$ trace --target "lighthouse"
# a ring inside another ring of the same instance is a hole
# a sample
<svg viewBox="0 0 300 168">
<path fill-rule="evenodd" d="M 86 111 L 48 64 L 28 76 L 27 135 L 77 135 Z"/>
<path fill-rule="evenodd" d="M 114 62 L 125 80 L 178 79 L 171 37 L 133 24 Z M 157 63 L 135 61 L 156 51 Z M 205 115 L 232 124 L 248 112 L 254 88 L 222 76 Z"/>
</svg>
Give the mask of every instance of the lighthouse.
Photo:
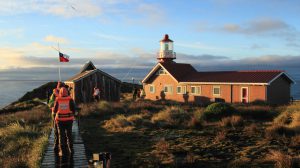
<svg viewBox="0 0 300 168">
<path fill-rule="evenodd" d="M 173 59 L 176 59 L 176 54 L 173 50 L 173 41 L 170 39 L 169 38 L 168 34 L 165 34 L 164 38 L 160 41 L 160 50 L 158 54 L 157 58 L 159 62 L 173 62 Z"/>
</svg>

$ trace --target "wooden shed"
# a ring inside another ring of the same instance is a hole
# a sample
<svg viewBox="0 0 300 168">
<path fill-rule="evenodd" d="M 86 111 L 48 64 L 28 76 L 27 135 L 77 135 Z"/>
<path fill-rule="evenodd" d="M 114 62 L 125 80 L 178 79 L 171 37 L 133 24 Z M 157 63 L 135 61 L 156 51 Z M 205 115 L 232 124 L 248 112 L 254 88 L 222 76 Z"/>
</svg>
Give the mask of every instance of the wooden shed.
<svg viewBox="0 0 300 168">
<path fill-rule="evenodd" d="M 76 103 L 83 103 L 92 102 L 93 100 L 93 91 L 96 86 L 101 90 L 101 100 L 114 101 L 119 101 L 120 99 L 120 93 L 121 81 L 114 77 L 96 68 L 92 62 L 88 61 L 82 68 L 79 73 L 72 77 L 66 81 L 65 80 L 65 84 L 69 86 L 71 91 L 70 92 L 71 97 L 75 100 Z"/>
</svg>

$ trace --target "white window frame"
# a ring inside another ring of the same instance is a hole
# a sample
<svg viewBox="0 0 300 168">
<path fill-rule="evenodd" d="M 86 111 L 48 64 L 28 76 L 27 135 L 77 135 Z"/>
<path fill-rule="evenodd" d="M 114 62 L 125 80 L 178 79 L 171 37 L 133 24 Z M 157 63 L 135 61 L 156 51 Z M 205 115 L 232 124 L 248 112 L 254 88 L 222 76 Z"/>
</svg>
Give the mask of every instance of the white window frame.
<svg viewBox="0 0 300 168">
<path fill-rule="evenodd" d="M 176 93 L 179 94 L 186 94 L 186 86 L 177 86 L 176 89 Z M 178 88 L 181 88 L 181 92 L 178 92 Z"/>
<path fill-rule="evenodd" d="M 155 93 L 155 85 L 149 85 L 149 92 L 151 93 Z M 153 88 L 153 91 L 151 91 L 151 88 Z"/>
<path fill-rule="evenodd" d="M 243 91 L 242 93 L 243 89 L 247 89 L 247 102 L 245 103 L 249 103 L 249 96 L 250 98 L 249 93 L 249 87 L 241 87 L 241 91 L 240 98 L 241 104 L 243 101 Z"/>
<path fill-rule="evenodd" d="M 164 85 L 163 90 L 165 94 L 173 94 L 173 85 Z M 168 87 L 168 91 L 166 93 L 165 88 Z M 169 91 L 169 87 L 170 89 L 172 91 Z"/>
<path fill-rule="evenodd" d="M 201 86 L 191 86 L 191 94 L 194 95 L 201 95 L 202 91 L 201 88 L 202 90 Z M 192 92 L 192 88 L 195 88 L 195 93 Z M 197 91 L 197 87 L 198 89 L 198 94 Z"/>
<path fill-rule="evenodd" d="M 167 73 L 165 69 L 161 68 L 157 71 L 157 75 L 166 75 Z"/>
<path fill-rule="evenodd" d="M 213 86 L 212 90 L 213 96 L 217 96 L 217 97 L 221 96 L 221 86 Z M 215 94 L 214 92 L 215 88 L 218 88 L 219 90 L 219 94 Z"/>
</svg>

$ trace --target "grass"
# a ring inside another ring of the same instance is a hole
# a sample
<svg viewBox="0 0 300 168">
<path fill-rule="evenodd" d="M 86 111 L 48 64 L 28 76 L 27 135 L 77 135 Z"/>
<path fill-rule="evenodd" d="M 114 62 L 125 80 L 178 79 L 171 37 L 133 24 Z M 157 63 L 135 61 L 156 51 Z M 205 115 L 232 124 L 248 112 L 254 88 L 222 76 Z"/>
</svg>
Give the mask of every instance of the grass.
<svg viewBox="0 0 300 168">
<path fill-rule="evenodd" d="M 0 167 L 34 167 L 40 167 L 40 163 L 43 155 L 43 152 L 48 142 L 48 136 L 51 128 L 50 123 L 50 111 L 45 105 L 39 105 L 24 111 L 14 113 L 4 114 L 0 115 Z M 26 106 L 26 103 L 22 104 L 22 105 Z"/>
<path fill-rule="evenodd" d="M 243 120 L 241 116 L 237 116 L 236 115 L 232 116 L 223 118 L 222 119 L 219 123 L 220 126 L 223 127 L 231 127 L 236 128 L 234 127 L 242 126 L 243 124 Z"/>
<path fill-rule="evenodd" d="M 153 123 L 159 127 L 174 127 L 178 128 L 179 127 L 183 127 L 188 126 L 188 122 L 190 121 L 190 114 L 181 108 L 177 106 L 170 106 L 172 107 L 167 107 L 167 108 L 153 115 L 151 119 L 152 123 Z"/>
<path fill-rule="evenodd" d="M 107 151 L 113 154 L 112 167 L 272 167 L 277 166 L 280 159 L 274 160 L 279 156 L 269 151 L 284 151 L 283 154 L 293 159 L 293 165 L 296 164 L 294 160 L 299 154 L 298 150 L 300 138 L 297 132 L 299 117 L 292 114 L 299 109 L 299 105 L 295 105 L 279 107 L 273 107 L 266 105 L 234 105 L 236 112 L 229 115 L 221 115 L 218 120 L 205 120 L 203 116 L 205 109 L 200 107 L 186 106 L 180 106 L 174 103 L 142 101 L 135 101 L 123 100 L 118 103 L 110 103 L 111 108 L 107 112 L 97 109 L 97 105 L 91 105 L 86 107 L 86 116 L 82 118 L 80 128 L 89 156 L 93 153 Z M 284 111 L 290 111 L 291 115 L 291 122 L 281 122 L 277 123 L 277 116 L 283 116 Z M 94 115 L 94 113 L 100 113 L 104 115 Z M 290 129 L 294 133 L 288 133 Z M 279 162 L 285 163 L 285 159 Z M 268 132 L 271 134 L 269 139 Z"/>
<path fill-rule="evenodd" d="M 269 155 L 267 155 L 266 159 L 275 162 L 275 168 L 291 168 L 295 167 L 292 165 L 294 165 L 292 157 L 280 151 L 271 150 Z"/>
</svg>

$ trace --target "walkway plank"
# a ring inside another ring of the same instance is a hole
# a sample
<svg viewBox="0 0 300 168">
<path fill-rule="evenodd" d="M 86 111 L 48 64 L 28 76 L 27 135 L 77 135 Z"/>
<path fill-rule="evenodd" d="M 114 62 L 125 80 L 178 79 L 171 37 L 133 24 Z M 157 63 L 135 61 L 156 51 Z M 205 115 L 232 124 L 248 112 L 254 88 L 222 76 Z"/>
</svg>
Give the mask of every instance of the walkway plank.
<svg viewBox="0 0 300 168">
<path fill-rule="evenodd" d="M 54 138 L 54 131 L 53 128 L 49 137 L 49 142 L 42 163 L 41 167 L 43 168 L 47 168 L 66 167 L 84 168 L 88 167 L 88 164 L 86 156 L 85 149 L 83 142 L 83 141 L 79 132 L 78 124 L 75 120 L 73 123 L 72 132 L 73 140 L 73 144 L 74 154 L 72 159 L 68 158 L 60 159 L 59 157 L 55 156 L 55 154 L 53 150 Z"/>
</svg>

